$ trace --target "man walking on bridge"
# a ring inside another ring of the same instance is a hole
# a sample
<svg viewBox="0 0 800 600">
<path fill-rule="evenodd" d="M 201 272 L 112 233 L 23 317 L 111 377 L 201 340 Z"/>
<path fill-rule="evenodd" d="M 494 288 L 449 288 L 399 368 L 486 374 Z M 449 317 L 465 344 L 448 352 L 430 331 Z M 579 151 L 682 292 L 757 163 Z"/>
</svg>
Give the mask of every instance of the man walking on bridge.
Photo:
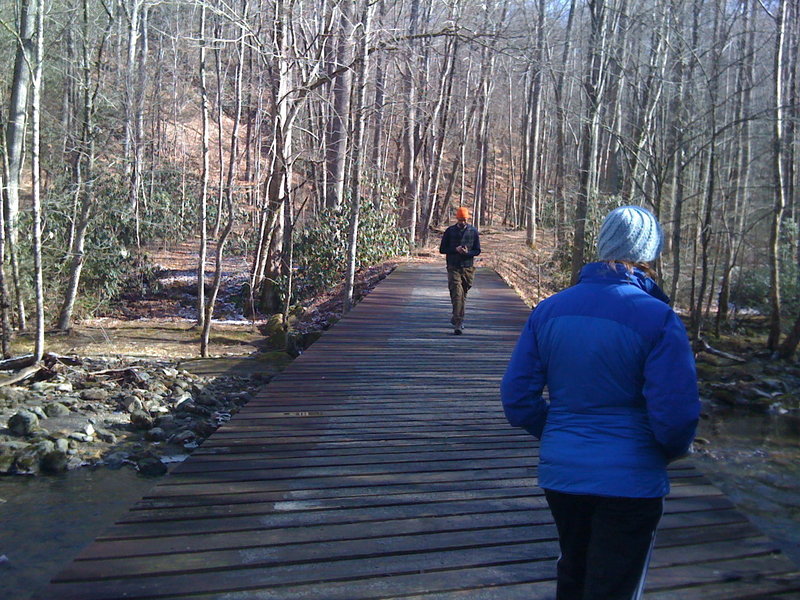
<svg viewBox="0 0 800 600">
<path fill-rule="evenodd" d="M 448 276 L 448 284 L 452 305 L 452 314 L 451 323 L 454 328 L 454 335 L 462 334 L 467 293 L 472 286 L 475 272 L 474 257 L 481 253 L 479 234 L 476 228 L 467 222 L 470 218 L 469 210 L 465 207 L 459 207 L 455 213 L 456 223 L 446 229 L 440 244 L 440 253 L 446 255 L 446 260 Z"/>
</svg>

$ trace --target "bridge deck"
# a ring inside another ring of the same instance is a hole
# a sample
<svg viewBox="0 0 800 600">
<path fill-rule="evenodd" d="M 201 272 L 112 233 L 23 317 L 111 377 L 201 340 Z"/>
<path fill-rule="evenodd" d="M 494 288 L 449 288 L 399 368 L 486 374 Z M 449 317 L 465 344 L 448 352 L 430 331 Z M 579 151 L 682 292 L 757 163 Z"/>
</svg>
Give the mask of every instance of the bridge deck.
<svg viewBox="0 0 800 600">
<path fill-rule="evenodd" d="M 437 600 L 528 600 L 553 598 L 557 536 L 536 478 L 537 447 L 532 438 L 506 425 L 498 399 L 498 383 L 528 309 L 492 271 L 479 270 L 467 307 L 468 326 L 463 337 L 451 336 L 445 274 L 441 266 L 401 266 L 351 312 L 167 477 L 62 571 L 39 597 L 51 600 L 143 598 L 318 600 L 396 599 Z M 673 493 L 668 500 L 648 581 L 647 600 L 763 598 L 800 598 L 800 572 L 690 464 L 686 461 L 673 469 Z"/>
</svg>

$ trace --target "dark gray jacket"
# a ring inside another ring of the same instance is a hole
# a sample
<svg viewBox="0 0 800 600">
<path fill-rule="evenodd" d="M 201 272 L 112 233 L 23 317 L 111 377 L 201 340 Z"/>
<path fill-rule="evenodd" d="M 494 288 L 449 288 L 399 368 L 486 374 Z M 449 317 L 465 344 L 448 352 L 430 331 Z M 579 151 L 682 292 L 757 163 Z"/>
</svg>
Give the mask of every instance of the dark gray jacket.
<svg viewBox="0 0 800 600">
<path fill-rule="evenodd" d="M 440 253 L 446 255 L 447 266 L 457 268 L 472 267 L 474 263 L 474 257 L 481 253 L 479 234 L 477 229 L 473 225 L 468 224 L 462 229 L 456 224 L 447 228 L 443 235 L 439 249 Z M 468 251 L 466 254 L 461 254 L 455 249 L 462 245 L 467 247 Z"/>
</svg>

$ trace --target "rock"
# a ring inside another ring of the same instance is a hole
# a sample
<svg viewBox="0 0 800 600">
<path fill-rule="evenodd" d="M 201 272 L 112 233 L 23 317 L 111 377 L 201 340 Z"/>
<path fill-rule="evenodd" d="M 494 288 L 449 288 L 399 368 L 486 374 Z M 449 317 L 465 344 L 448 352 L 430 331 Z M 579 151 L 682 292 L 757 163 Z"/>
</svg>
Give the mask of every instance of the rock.
<svg viewBox="0 0 800 600">
<path fill-rule="evenodd" d="M 8 420 L 7 427 L 13 432 L 18 435 L 29 435 L 39 426 L 39 418 L 32 412 L 24 409 L 19 411 Z"/>
<path fill-rule="evenodd" d="M 69 441 L 65 438 L 60 438 L 55 441 L 55 450 L 67 453 L 69 449 Z"/>
<path fill-rule="evenodd" d="M 192 429 L 196 432 L 198 438 L 204 439 L 211 435 L 217 428 L 217 426 L 211 423 L 204 421 L 198 421 L 192 425 Z"/>
<path fill-rule="evenodd" d="M 110 444 L 114 444 L 117 442 L 117 438 L 115 434 L 106 430 L 98 429 L 96 432 L 96 437 L 100 440 L 106 443 Z"/>
<path fill-rule="evenodd" d="M 149 400 L 144 403 L 144 410 L 150 413 L 160 413 L 164 414 L 169 412 L 169 409 L 161 405 L 160 401 Z"/>
<path fill-rule="evenodd" d="M 50 393 L 54 392 L 69 393 L 73 391 L 73 385 L 69 382 L 50 382 L 40 381 L 32 384 L 30 389 L 34 391 L 46 393 L 50 392 Z"/>
<path fill-rule="evenodd" d="M 0 443 L 0 474 L 9 474 L 14 472 L 14 466 L 17 454 L 23 451 L 28 445 L 26 442 L 9 441 L 7 442 Z"/>
<path fill-rule="evenodd" d="M 96 431 L 92 423 L 89 423 L 83 427 L 82 431 L 85 435 L 90 436 L 94 436 L 96 432 Z"/>
<path fill-rule="evenodd" d="M 45 406 L 44 411 L 48 417 L 61 417 L 69 415 L 71 411 L 68 407 L 63 404 L 58 402 L 54 402 L 49 404 Z"/>
<path fill-rule="evenodd" d="M 129 456 L 126 452 L 118 451 L 109 454 L 105 457 L 103 462 L 107 466 L 112 469 L 118 469 L 122 467 L 126 463 L 130 462 Z"/>
<path fill-rule="evenodd" d="M 785 382 L 778 379 L 765 378 L 760 381 L 766 388 L 772 392 L 780 392 L 784 393 L 788 390 Z"/>
<path fill-rule="evenodd" d="M 164 396 L 168 395 L 169 391 L 167 387 L 159 381 L 154 379 L 148 383 L 148 391 L 153 395 L 160 396 Z"/>
<path fill-rule="evenodd" d="M 166 367 L 162 367 L 162 368 L 158 370 L 165 376 L 169 378 L 173 378 L 177 377 L 179 373 L 177 369 Z"/>
<path fill-rule="evenodd" d="M 36 452 L 40 457 L 50 452 L 54 451 L 56 445 L 50 440 L 43 440 L 31 445 L 31 449 Z"/>
<path fill-rule="evenodd" d="M 39 464 L 40 460 L 38 456 L 35 452 L 28 452 L 26 451 L 17 456 L 14 466 L 14 473 L 21 475 L 35 475 L 39 473 L 40 468 Z"/>
<path fill-rule="evenodd" d="M 198 404 L 206 407 L 217 408 L 219 407 L 219 403 L 216 397 L 211 394 L 207 393 L 203 393 L 194 401 Z"/>
<path fill-rule="evenodd" d="M 167 467 L 161 460 L 154 456 L 147 455 L 136 459 L 136 465 L 137 469 L 142 475 L 149 476 L 159 476 L 164 475 L 167 471 Z"/>
<path fill-rule="evenodd" d="M 40 463 L 41 470 L 44 472 L 54 474 L 63 473 L 68 470 L 69 458 L 66 452 L 59 450 L 54 450 L 42 456 Z"/>
<path fill-rule="evenodd" d="M 48 440 L 44 440 L 37 443 L 29 445 L 17 455 L 14 470 L 17 474 L 32 475 L 36 475 L 40 470 L 40 463 L 42 458 L 49 453 L 54 451 L 54 444 Z"/>
<path fill-rule="evenodd" d="M 82 390 L 79 396 L 84 400 L 101 402 L 106 400 L 109 398 L 110 394 L 109 390 L 101 388 L 96 387 Z"/>
<path fill-rule="evenodd" d="M 161 442 L 167 440 L 167 434 L 163 428 L 159 427 L 153 427 L 153 428 L 145 432 L 144 436 L 147 440 L 155 442 Z"/>
<path fill-rule="evenodd" d="M 26 392 L 15 387 L 7 386 L 2 386 L 0 389 L 0 405 L 4 405 L 10 407 L 15 407 L 24 402 L 28 396 Z"/>
<path fill-rule="evenodd" d="M 9 474 L 13 473 L 14 469 L 14 465 L 16 460 L 16 454 L 6 454 L 0 453 L 0 474 Z"/>
<path fill-rule="evenodd" d="M 29 410 L 35 414 L 41 419 L 46 419 L 47 415 L 42 408 L 43 407 L 37 406 L 31 406 L 30 405 Z"/>
<path fill-rule="evenodd" d="M 196 405 L 192 402 L 186 402 L 180 405 L 179 412 L 186 413 L 203 417 L 207 417 L 211 415 L 212 411 L 205 407 Z"/>
<path fill-rule="evenodd" d="M 137 429 L 142 430 L 148 430 L 152 428 L 154 424 L 152 417 L 146 412 L 142 410 L 137 410 L 132 413 L 130 417 L 131 424 Z"/>
<path fill-rule="evenodd" d="M 167 414 L 158 417 L 155 421 L 155 424 L 159 427 L 165 430 L 171 429 L 175 427 L 175 418 L 172 414 Z"/>
<path fill-rule="evenodd" d="M 273 314 L 267 321 L 262 330 L 265 336 L 265 347 L 273 349 L 285 349 L 287 340 L 287 333 L 284 327 L 283 314 Z"/>
<path fill-rule="evenodd" d="M 178 406 L 185 402 L 194 400 L 191 394 L 187 392 L 183 392 L 178 394 L 174 397 L 172 401 L 175 406 Z"/>
<path fill-rule="evenodd" d="M 69 439 L 74 440 L 85 443 L 90 443 L 94 441 L 94 438 L 82 432 L 73 432 L 68 435 Z"/>
<path fill-rule="evenodd" d="M 189 429 L 183 429 L 174 434 L 170 439 L 169 437 L 169 442 L 178 445 L 182 445 L 194 443 L 196 440 L 196 436 L 195 432 Z"/>
<path fill-rule="evenodd" d="M 141 411 L 144 407 L 143 403 L 141 399 L 133 395 L 127 395 L 119 402 L 127 412 L 132 413 L 139 411 Z"/>
<path fill-rule="evenodd" d="M 37 427 L 30 433 L 29 439 L 36 441 L 50 438 L 50 433 L 48 430 L 41 427 Z"/>
</svg>

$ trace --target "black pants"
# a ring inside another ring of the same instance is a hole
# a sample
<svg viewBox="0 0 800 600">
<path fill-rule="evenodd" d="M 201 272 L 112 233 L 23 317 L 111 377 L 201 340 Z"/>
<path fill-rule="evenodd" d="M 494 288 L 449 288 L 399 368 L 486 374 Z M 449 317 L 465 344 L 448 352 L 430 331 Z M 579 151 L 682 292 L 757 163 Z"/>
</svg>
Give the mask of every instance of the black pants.
<svg viewBox="0 0 800 600">
<path fill-rule="evenodd" d="M 656 529 L 663 512 L 663 498 L 626 498 L 568 494 L 545 489 L 546 498 L 557 527 L 561 554 L 557 566 L 557 600 L 637 600 L 641 595 Z"/>
</svg>

